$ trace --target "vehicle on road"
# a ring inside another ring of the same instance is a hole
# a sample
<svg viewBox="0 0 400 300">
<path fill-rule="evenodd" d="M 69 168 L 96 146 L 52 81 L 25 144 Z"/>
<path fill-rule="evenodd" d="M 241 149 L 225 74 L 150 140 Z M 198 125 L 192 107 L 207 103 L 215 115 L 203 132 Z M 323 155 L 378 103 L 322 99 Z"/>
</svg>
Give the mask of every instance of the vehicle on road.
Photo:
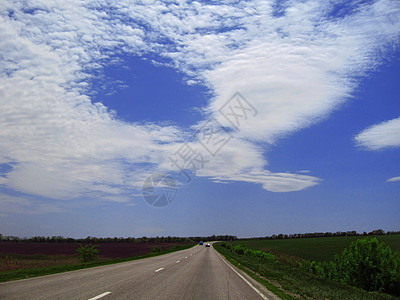
<svg viewBox="0 0 400 300">
<path fill-rule="evenodd" d="M 210 243 L 208 243 L 204 246 L 209 247 L 211 246 Z"/>
<path fill-rule="evenodd" d="M 199 245 L 203 245 L 203 241 L 201 241 L 200 240 Z"/>
</svg>

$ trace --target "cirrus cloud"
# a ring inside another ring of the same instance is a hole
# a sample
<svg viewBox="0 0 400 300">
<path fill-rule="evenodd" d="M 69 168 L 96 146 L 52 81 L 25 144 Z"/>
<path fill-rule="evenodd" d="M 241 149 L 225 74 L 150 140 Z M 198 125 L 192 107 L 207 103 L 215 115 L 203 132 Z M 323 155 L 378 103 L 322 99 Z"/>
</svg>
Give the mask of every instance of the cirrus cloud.
<svg viewBox="0 0 400 300">
<path fill-rule="evenodd" d="M 273 2 L 265 1 L 243 1 L 212 4 L 194 1 L 151 1 L 145 2 L 117 1 L 16 1 L 4 0 L 0 5 L 0 146 L 0 164 L 12 166 L 0 179 L 1 186 L 15 191 L 57 199 L 67 199 L 102 195 L 106 199 L 126 201 L 127 194 L 140 188 L 145 177 L 150 173 L 169 170 L 168 157 L 186 141 L 198 144 L 191 137 L 197 124 L 184 128 L 153 123 L 125 122 L 101 103 L 92 103 L 90 81 L 99 69 L 112 62 L 116 54 L 150 57 L 157 64 L 167 65 L 186 74 L 188 83 L 203 83 L 214 93 L 207 106 L 203 108 L 205 119 L 212 117 L 229 127 L 218 111 L 234 92 L 240 91 L 258 111 L 258 116 L 245 122 L 233 140 L 198 175 L 217 181 L 242 181 L 260 184 L 267 190 L 277 192 L 298 191 L 319 183 L 320 179 L 305 174 L 271 173 L 265 155 L 266 144 L 273 143 L 282 135 L 291 134 L 324 118 L 348 98 L 356 85 L 355 76 L 363 75 L 381 60 L 381 52 L 399 41 L 400 25 L 399 19 L 400 5 L 398 1 L 383 0 L 362 4 L 342 15 L 332 16 L 333 4 L 319 1 L 292 1 L 277 13 Z M 362 145 L 386 145 L 387 141 L 374 142 L 376 128 L 359 135 Z"/>
</svg>

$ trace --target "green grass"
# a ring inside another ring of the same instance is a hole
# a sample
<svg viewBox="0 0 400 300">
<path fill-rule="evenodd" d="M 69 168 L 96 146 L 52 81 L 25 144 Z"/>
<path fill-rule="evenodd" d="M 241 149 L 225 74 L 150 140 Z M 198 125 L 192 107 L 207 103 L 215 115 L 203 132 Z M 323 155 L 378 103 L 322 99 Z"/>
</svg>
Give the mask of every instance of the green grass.
<svg viewBox="0 0 400 300">
<path fill-rule="evenodd" d="M 325 278 L 321 278 L 302 269 L 293 267 L 286 264 L 274 261 L 261 259 L 253 256 L 238 255 L 237 253 L 231 252 L 220 245 L 223 243 L 214 243 L 214 248 L 228 259 L 232 263 L 237 266 L 264 285 L 275 294 L 284 299 L 294 299 L 298 298 L 309 299 L 391 299 L 398 299 L 390 295 L 377 293 L 370 293 L 360 289 L 333 281 Z"/>
<path fill-rule="evenodd" d="M 173 252 L 190 248 L 198 244 L 196 243 L 191 244 L 177 245 L 168 249 L 164 251 L 158 252 L 153 252 L 143 255 L 136 256 L 127 258 L 106 260 L 100 260 L 95 262 L 87 263 L 67 263 L 67 260 L 65 260 L 65 264 L 45 267 L 40 267 L 25 269 L 20 269 L 5 271 L 0 271 L 0 282 L 4 282 L 14 280 L 23 279 L 53 274 L 100 266 L 107 265 L 141 259 L 165 254 Z M 55 256 L 36 256 L 25 256 L 25 259 L 30 260 L 34 260 L 38 263 L 42 265 L 48 263 L 49 260 L 53 260 Z M 14 259 L 21 259 L 22 256 L 15 255 L 17 256 L 10 256 Z M 39 261 L 41 257 L 42 261 Z"/>
<path fill-rule="evenodd" d="M 293 256 L 299 257 L 308 260 L 325 261 L 329 261 L 333 259 L 334 255 L 340 253 L 351 244 L 350 243 L 363 237 L 359 236 L 351 236 L 349 237 L 337 237 L 315 238 L 292 239 L 274 240 L 240 240 L 236 242 L 244 245 L 249 248 Z M 384 235 L 375 237 L 381 242 L 384 242 L 394 250 L 400 251 L 400 235 Z"/>
</svg>

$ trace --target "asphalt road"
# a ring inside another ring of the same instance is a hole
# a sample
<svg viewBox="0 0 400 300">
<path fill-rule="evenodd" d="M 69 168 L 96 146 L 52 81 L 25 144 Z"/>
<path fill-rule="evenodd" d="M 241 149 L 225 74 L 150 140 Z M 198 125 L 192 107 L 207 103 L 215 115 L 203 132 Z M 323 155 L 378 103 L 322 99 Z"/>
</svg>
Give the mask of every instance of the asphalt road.
<svg viewBox="0 0 400 300">
<path fill-rule="evenodd" d="M 105 299 L 237 299 L 279 299 L 244 273 L 232 268 L 214 249 L 199 245 L 189 249 L 151 258 L 75 271 L 23 280 L 8 282 L 0 284 L 0 299 Z"/>
</svg>

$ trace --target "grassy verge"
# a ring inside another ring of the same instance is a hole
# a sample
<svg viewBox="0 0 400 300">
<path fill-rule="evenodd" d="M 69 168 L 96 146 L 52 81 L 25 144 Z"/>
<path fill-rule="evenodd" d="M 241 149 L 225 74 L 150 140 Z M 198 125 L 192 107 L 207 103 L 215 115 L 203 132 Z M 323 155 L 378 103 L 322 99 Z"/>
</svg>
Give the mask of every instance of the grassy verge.
<svg viewBox="0 0 400 300">
<path fill-rule="evenodd" d="M 0 255 L 0 272 L 7 271 L 23 269 L 34 269 L 48 267 L 65 265 L 77 264 L 81 262 L 77 256 L 67 255 L 46 255 L 36 254 L 32 255 L 22 254 L 14 254 L 10 255 Z"/>
<path fill-rule="evenodd" d="M 81 263 L 69 264 L 37 268 L 24 269 L 5 271 L 0 271 L 0 282 L 4 282 L 14 280 L 23 279 L 65 272 L 94 267 L 107 265 L 124 262 L 157 256 L 173 252 L 190 248 L 198 243 L 191 244 L 177 245 L 166 250 L 162 251 L 152 252 L 144 255 L 140 255 L 132 257 L 105 260 L 88 263 Z"/>
<path fill-rule="evenodd" d="M 221 246 L 222 243 L 214 243 L 214 248 L 233 264 L 238 267 L 264 285 L 271 291 L 283 299 L 294 299 L 298 298 L 307 299 L 399 299 L 390 295 L 378 293 L 370 293 L 363 290 L 327 279 L 321 278 L 302 269 L 298 268 L 272 260 L 267 260 L 252 256 L 240 255 Z"/>
</svg>

